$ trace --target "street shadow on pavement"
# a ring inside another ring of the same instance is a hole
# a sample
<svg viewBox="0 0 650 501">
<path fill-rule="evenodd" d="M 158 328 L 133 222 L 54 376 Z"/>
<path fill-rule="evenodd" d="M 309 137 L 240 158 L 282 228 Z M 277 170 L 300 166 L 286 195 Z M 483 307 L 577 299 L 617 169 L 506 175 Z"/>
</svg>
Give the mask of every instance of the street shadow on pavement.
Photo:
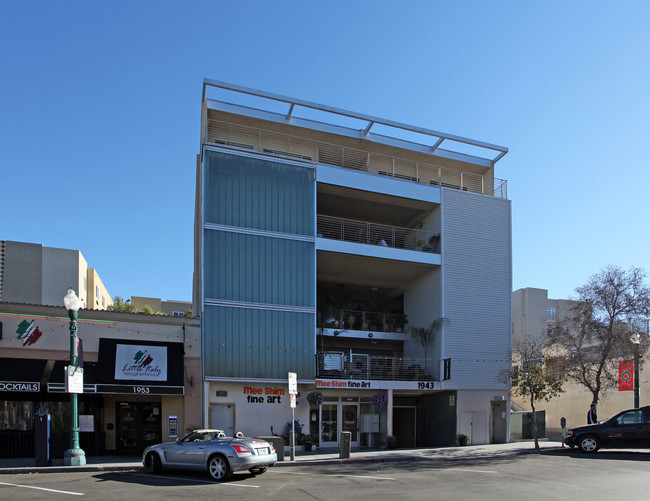
<svg viewBox="0 0 650 501">
<path fill-rule="evenodd" d="M 249 473 L 234 473 L 231 478 L 226 482 L 221 482 L 213 480 L 207 472 L 182 471 L 164 471 L 160 474 L 155 475 L 144 471 L 120 471 L 118 472 L 104 472 L 93 475 L 94 478 L 100 481 L 106 481 L 136 484 L 146 486 L 191 486 L 200 483 L 219 485 L 223 483 L 235 483 L 251 479 L 257 477 Z"/>
<path fill-rule="evenodd" d="M 540 452 L 540 454 L 548 456 L 566 456 L 577 459 L 586 460 L 608 460 L 631 461 L 650 461 L 650 452 L 617 450 L 602 449 L 595 453 L 584 453 L 576 448 L 564 448 L 562 449 L 557 449 Z"/>
</svg>

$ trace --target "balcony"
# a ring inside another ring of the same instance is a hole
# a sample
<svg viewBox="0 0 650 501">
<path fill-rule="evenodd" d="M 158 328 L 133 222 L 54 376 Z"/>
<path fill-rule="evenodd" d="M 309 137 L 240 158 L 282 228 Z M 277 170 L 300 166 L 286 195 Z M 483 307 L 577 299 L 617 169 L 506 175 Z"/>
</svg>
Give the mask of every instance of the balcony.
<svg viewBox="0 0 650 501">
<path fill-rule="evenodd" d="M 403 249 L 432 253 L 440 253 L 440 234 L 415 229 L 391 226 L 340 218 L 323 215 L 317 215 L 317 235 L 323 238 Z"/>
<path fill-rule="evenodd" d="M 393 177 L 401 180 L 482 194 L 507 199 L 507 181 L 489 176 L 417 161 L 351 148 L 316 140 L 216 120 L 208 118 L 204 132 L 204 142 L 238 148 L 257 151 L 276 156 L 314 162 L 366 172 L 376 175 Z"/>
<path fill-rule="evenodd" d="M 396 357 L 378 356 L 356 353 L 346 353 L 334 351 L 316 353 L 316 377 L 330 379 L 355 380 L 413 381 L 440 381 L 440 360 L 413 359 Z"/>
<path fill-rule="evenodd" d="M 326 310 L 318 312 L 318 322 L 320 327 L 332 329 L 342 329 L 360 331 L 388 332 L 401 333 L 404 331 L 406 323 L 406 316 L 402 314 L 398 314 L 377 312 L 352 310 Z"/>
</svg>

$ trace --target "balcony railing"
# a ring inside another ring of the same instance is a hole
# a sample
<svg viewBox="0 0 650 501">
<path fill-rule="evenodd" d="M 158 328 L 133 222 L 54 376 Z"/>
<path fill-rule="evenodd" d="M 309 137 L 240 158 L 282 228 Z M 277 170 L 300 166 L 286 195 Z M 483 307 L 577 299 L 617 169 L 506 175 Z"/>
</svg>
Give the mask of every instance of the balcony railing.
<svg viewBox="0 0 650 501">
<path fill-rule="evenodd" d="M 499 179 L 463 171 L 371 152 L 280 133 L 208 119 L 204 133 L 206 142 L 263 152 L 279 156 L 364 171 L 373 174 L 393 177 L 402 180 L 484 194 L 500 198 L 507 198 L 507 181 Z"/>
<path fill-rule="evenodd" d="M 316 375 L 320 378 L 354 380 L 422 381 L 440 381 L 440 360 L 415 359 L 381 356 L 374 356 L 363 354 L 347 354 L 342 352 L 329 351 L 316 353 Z"/>
<path fill-rule="evenodd" d="M 340 310 L 326 309 L 318 311 L 318 318 L 319 326 L 326 328 L 367 331 L 384 332 L 393 332 L 400 333 L 404 331 L 406 323 L 406 316 L 402 314 L 398 314 L 355 310 Z"/>
<path fill-rule="evenodd" d="M 375 245 L 433 253 L 439 253 L 440 235 L 434 233 L 416 229 L 397 227 L 322 215 L 317 215 L 317 232 L 319 237 L 338 240 Z"/>
</svg>

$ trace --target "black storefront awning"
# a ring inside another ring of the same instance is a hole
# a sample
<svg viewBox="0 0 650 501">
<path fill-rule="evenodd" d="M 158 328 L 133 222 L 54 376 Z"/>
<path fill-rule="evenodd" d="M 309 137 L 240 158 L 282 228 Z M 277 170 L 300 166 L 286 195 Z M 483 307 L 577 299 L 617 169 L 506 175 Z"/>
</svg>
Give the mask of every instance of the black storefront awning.
<svg viewBox="0 0 650 501">
<path fill-rule="evenodd" d="M 9 392 L 40 392 L 42 379 L 48 376 L 45 374 L 46 360 L 32 359 L 0 358 L 0 393 Z"/>
</svg>

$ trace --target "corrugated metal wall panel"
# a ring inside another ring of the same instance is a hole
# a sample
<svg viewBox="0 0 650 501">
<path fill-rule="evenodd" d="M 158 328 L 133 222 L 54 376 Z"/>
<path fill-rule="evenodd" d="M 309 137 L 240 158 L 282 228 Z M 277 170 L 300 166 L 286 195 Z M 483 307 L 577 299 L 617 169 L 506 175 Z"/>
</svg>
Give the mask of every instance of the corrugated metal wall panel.
<svg viewBox="0 0 650 501">
<path fill-rule="evenodd" d="M 507 362 L 511 347 L 511 297 L 512 283 L 511 260 L 511 203 L 507 200 L 447 189 L 443 189 L 443 258 L 444 314 L 452 323 L 446 329 L 442 356 L 456 360 L 452 369 L 453 386 L 457 388 L 487 389 L 504 386 L 499 380 L 499 372 L 510 366 Z"/>
<path fill-rule="evenodd" d="M 437 268 L 424 275 L 417 281 L 411 285 L 404 295 L 405 311 L 408 322 L 407 327 L 426 327 L 436 318 L 441 316 L 442 302 L 440 291 L 442 275 L 441 269 Z M 407 337 L 404 349 L 406 358 L 419 358 L 423 356 L 423 350 L 420 344 Z M 440 335 L 435 343 L 429 348 L 427 355 L 429 359 L 440 359 Z"/>
</svg>

